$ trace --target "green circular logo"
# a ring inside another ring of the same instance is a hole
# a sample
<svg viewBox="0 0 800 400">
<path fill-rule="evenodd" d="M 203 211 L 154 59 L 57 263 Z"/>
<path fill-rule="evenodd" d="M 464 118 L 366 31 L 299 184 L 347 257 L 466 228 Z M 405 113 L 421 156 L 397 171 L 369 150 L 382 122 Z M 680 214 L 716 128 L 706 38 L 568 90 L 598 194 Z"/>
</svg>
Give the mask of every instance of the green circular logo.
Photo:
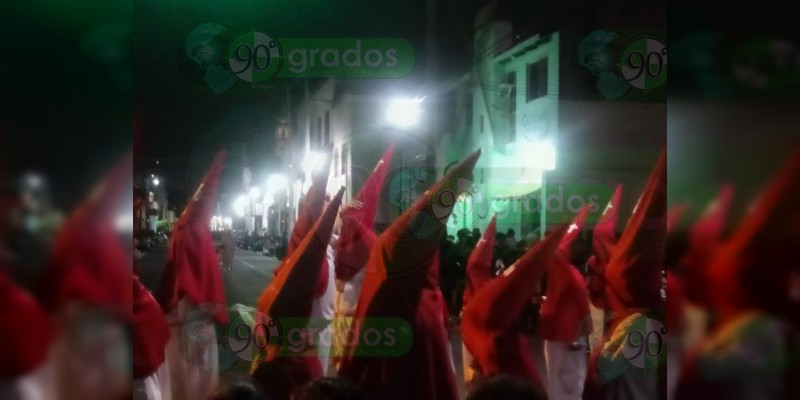
<svg viewBox="0 0 800 400">
<path fill-rule="evenodd" d="M 632 87 L 645 91 L 655 90 L 664 85 L 667 81 L 667 49 L 665 45 L 659 41 L 652 38 L 642 37 L 629 42 L 622 51 L 618 62 L 621 74 Z"/>
<path fill-rule="evenodd" d="M 242 33 L 231 40 L 226 53 L 229 68 L 234 75 L 241 80 L 253 84 L 269 80 L 277 75 L 283 62 L 281 44 L 275 39 L 263 32 L 253 30 Z"/>
<path fill-rule="evenodd" d="M 650 369 L 657 368 L 667 360 L 666 337 L 667 329 L 662 322 L 652 318 L 641 316 L 632 321 L 631 325 L 627 332 L 624 343 L 621 350 L 624 357 L 633 366 L 640 369 Z"/>
<path fill-rule="evenodd" d="M 273 356 L 277 353 L 282 343 L 282 330 L 281 326 L 277 320 L 264 313 L 255 310 L 250 314 L 238 314 L 232 318 L 225 331 L 225 340 L 228 348 L 235 356 L 244 361 L 252 361 L 259 354 L 264 354 L 268 356 Z"/>
</svg>

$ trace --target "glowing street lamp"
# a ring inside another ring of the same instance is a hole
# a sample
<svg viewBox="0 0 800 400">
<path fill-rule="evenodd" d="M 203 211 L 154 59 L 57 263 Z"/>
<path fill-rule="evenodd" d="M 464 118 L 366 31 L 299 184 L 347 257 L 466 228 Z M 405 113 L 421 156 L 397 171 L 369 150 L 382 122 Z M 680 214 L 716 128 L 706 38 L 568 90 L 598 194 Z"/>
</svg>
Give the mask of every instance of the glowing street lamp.
<svg viewBox="0 0 800 400">
<path fill-rule="evenodd" d="M 422 98 L 417 98 L 409 99 L 395 99 L 390 102 L 387 108 L 385 117 L 388 123 L 397 128 L 406 129 L 415 126 L 419 121 L 422 111 L 421 106 Z"/>
<path fill-rule="evenodd" d="M 326 157 L 325 153 L 310 151 L 306 153 L 306 154 L 303 160 L 302 165 L 303 170 L 306 174 L 310 174 L 315 171 L 321 168 L 324 164 Z"/>
<path fill-rule="evenodd" d="M 239 217 L 244 217 L 245 213 L 245 208 L 247 204 L 247 200 L 245 196 L 243 195 L 239 195 L 235 200 L 232 207 L 233 209 L 235 214 Z"/>
<path fill-rule="evenodd" d="M 273 174 L 268 177 L 267 184 L 267 189 L 269 192 L 276 193 L 288 187 L 288 181 L 287 177 L 281 174 Z"/>
</svg>

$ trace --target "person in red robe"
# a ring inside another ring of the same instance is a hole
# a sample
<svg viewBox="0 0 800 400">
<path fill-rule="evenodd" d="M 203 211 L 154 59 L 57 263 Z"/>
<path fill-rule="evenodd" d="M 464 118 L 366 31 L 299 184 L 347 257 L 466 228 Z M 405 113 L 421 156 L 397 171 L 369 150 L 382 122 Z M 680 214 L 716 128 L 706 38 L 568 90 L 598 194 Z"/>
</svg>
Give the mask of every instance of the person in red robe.
<svg viewBox="0 0 800 400">
<path fill-rule="evenodd" d="M 593 305 L 602 310 L 608 309 L 609 307 L 605 300 L 605 286 L 606 286 L 604 274 L 605 268 L 609 261 L 616 245 L 616 229 L 618 218 L 622 189 L 622 185 L 618 185 L 615 190 L 599 221 L 594 227 L 592 243 L 593 254 L 587 262 L 587 287 L 590 299 Z"/>
<path fill-rule="evenodd" d="M 150 292 L 144 286 L 135 273 L 133 279 L 133 317 L 131 332 L 133 349 L 132 370 L 133 381 L 133 400 L 171 400 L 168 370 L 165 363 L 166 355 L 166 349 L 169 339 L 169 326 L 162 309 Z"/>
<path fill-rule="evenodd" d="M 0 398 L 25 400 L 44 399 L 54 399 L 56 394 L 49 383 L 51 372 L 47 365 L 52 344 L 55 337 L 55 324 L 41 305 L 27 292 L 12 281 L 5 266 L 0 266 L 0 355 Z"/>
<path fill-rule="evenodd" d="M 493 278 L 492 270 L 493 264 L 493 254 L 496 232 L 496 215 L 494 215 L 490 221 L 486 229 L 470 255 L 466 267 L 466 288 L 463 295 L 463 306 L 461 315 L 463 318 L 463 311 L 472 300 L 477 292 L 488 282 Z M 462 355 L 465 385 L 469 389 L 473 386 L 472 382 L 475 377 L 475 371 L 473 367 L 473 358 L 465 344 L 462 343 Z"/>
<path fill-rule="evenodd" d="M 381 234 L 371 251 L 354 321 L 357 325 L 354 331 L 359 338 L 368 331 L 362 326 L 387 317 L 399 318 L 409 323 L 412 343 L 406 354 L 377 358 L 363 357 L 361 352 L 367 345 L 364 340 L 352 349 L 342 363 L 339 375 L 359 384 L 371 398 L 390 399 L 448 400 L 459 399 L 447 329 L 448 321 L 445 302 L 438 284 L 438 248 L 446 233 L 446 223 L 459 195 L 470 188 L 464 186 L 470 182 L 473 169 L 480 155 L 480 149 L 454 167 L 425 193 Z"/>
<path fill-rule="evenodd" d="M 587 352 L 588 345 L 587 336 L 593 330 L 589 300 L 583 276 L 570 262 L 571 245 L 582 229 L 589 212 L 589 205 L 579 211 L 560 244 L 558 257 L 564 259 L 548 272 L 545 299 L 540 312 L 539 335 L 544 341 L 544 349 L 547 371 L 547 382 L 546 386 L 549 399 L 578 399 L 582 396 L 584 383 L 586 378 Z"/>
<path fill-rule="evenodd" d="M 686 248 L 677 260 L 676 265 L 667 267 L 677 267 L 675 271 L 667 271 L 667 324 L 670 331 L 668 347 L 670 360 L 682 360 L 686 349 L 691 348 L 704 339 L 710 327 L 711 306 L 709 289 L 713 284 L 708 275 L 708 267 L 722 243 L 726 225 L 726 220 L 733 198 L 733 188 L 729 185 L 724 185 L 717 196 L 709 205 L 701 217 L 689 228 Z M 681 370 L 681 361 L 668 363 L 668 399 L 675 398 L 677 386 L 680 380 Z M 668 226 L 668 235 L 675 235 L 670 230 Z"/>
<path fill-rule="evenodd" d="M 118 161 L 89 195 L 71 214 L 57 232 L 50 266 L 41 279 L 38 292 L 43 306 L 56 317 L 60 330 L 54 345 L 53 360 L 56 375 L 52 380 L 58 393 L 65 398 L 114 398 L 124 391 L 130 391 L 130 360 L 126 356 L 130 351 L 125 329 L 132 319 L 132 294 L 130 285 L 132 274 L 131 258 L 115 226 L 115 222 L 130 191 L 133 156 L 129 153 Z"/>
<path fill-rule="evenodd" d="M 258 312 L 255 316 L 257 326 L 283 326 L 291 331 L 277 332 L 283 339 L 279 344 L 270 336 L 266 336 L 264 330 L 256 330 L 259 351 L 253 362 L 251 372 L 253 377 L 269 394 L 271 399 L 288 400 L 295 389 L 324 374 L 317 352 L 316 345 L 322 338 L 317 327 L 307 325 L 311 322 L 313 304 L 315 297 L 315 283 L 319 281 L 319 275 L 327 273 L 324 262 L 327 256 L 327 250 L 334 225 L 344 192 L 343 187 L 330 202 L 324 212 L 303 239 L 285 259 L 280 266 L 278 275 L 273 278 L 263 291 L 258 301 Z M 297 329 L 301 330 L 299 336 L 292 333 Z M 296 343 L 298 337 L 304 343 Z M 286 321 L 292 320 L 288 327 Z"/>
<path fill-rule="evenodd" d="M 568 227 L 565 225 L 548 234 L 544 239 L 528 249 L 523 256 L 503 272 L 503 274 L 485 284 L 476 294 L 464 311 L 462 323 L 462 333 L 464 342 L 475 360 L 476 369 L 482 379 L 502 374 L 515 375 L 529 379 L 544 393 L 545 388 L 530 349 L 526 333 L 521 330 L 518 324 L 519 319 L 525 307 L 531 302 L 531 298 L 537 294 L 538 286 L 549 269 L 559 267 L 555 264 L 566 262 L 557 254 L 560 242 L 565 235 Z"/>
<path fill-rule="evenodd" d="M 370 251 L 378 237 L 373 229 L 375 215 L 377 211 L 384 181 L 390 167 L 393 153 L 393 145 L 386 150 L 359 192 L 350 204 L 341 211 L 339 221 L 340 225 L 338 235 L 334 245 L 335 263 L 335 284 L 336 290 L 334 332 L 338 345 L 332 348 L 332 355 L 337 369 L 346 348 L 341 339 L 345 337 L 351 326 L 352 318 L 357 307 L 358 299 L 364 279 L 364 271 Z"/>
<path fill-rule="evenodd" d="M 286 254 L 292 254 L 311 230 L 318 220 L 330 199 L 327 189 L 330 173 L 330 165 L 331 157 L 328 155 L 326 165 L 322 166 L 313 172 L 311 177 L 312 183 L 298 208 L 298 217 L 291 232 Z M 326 251 L 326 256 L 323 260 L 323 269 L 324 273 L 319 275 L 314 291 L 314 299 L 311 316 L 314 320 L 316 326 L 325 332 L 325 337 L 333 337 L 333 329 L 331 325 L 335 315 L 335 307 L 336 289 L 334 283 L 334 250 L 333 243 L 330 243 Z M 330 355 L 331 351 L 330 341 L 326 341 L 316 344 L 324 376 L 328 374 L 328 369 L 331 363 Z M 273 278 L 277 276 L 284 264 L 282 263 L 273 271 Z M 336 232 L 330 237 L 333 242 Z"/>
<path fill-rule="evenodd" d="M 641 196 L 605 269 L 605 302 L 614 314 L 611 328 L 602 345 L 594 351 L 589 363 L 588 378 L 583 398 L 621 399 L 662 398 L 666 393 L 666 352 L 662 346 L 653 351 L 644 341 L 648 336 L 664 342 L 666 331 L 664 317 L 665 302 L 662 293 L 662 276 L 666 238 L 666 175 L 667 171 L 666 152 L 663 150 Z M 642 352 L 635 352 L 634 343 L 641 344 Z"/>
<path fill-rule="evenodd" d="M 797 378 L 796 371 L 786 356 L 792 344 L 790 339 L 792 330 L 796 332 L 800 318 L 800 298 L 793 297 L 792 277 L 796 275 L 797 265 L 796 249 L 800 246 L 800 211 L 796 204 L 800 191 L 800 150 L 795 152 L 765 187 L 731 236 L 719 249 L 708 266 L 707 275 L 712 284 L 709 288 L 709 300 L 716 317 L 708 337 L 688 352 L 683 364 L 683 372 L 676 398 L 706 398 L 711 395 L 721 399 L 756 398 L 770 399 L 793 398 L 790 394 L 796 394 Z"/>
<path fill-rule="evenodd" d="M 210 230 L 210 225 L 225 154 L 221 149 L 216 155 L 204 177 L 174 227 L 169 243 L 166 265 L 157 295 L 158 302 L 167 315 L 170 326 L 170 339 L 167 348 L 167 362 L 169 366 L 170 394 L 177 399 L 206 399 L 218 384 L 218 350 L 214 322 L 225 325 L 229 320 L 219 262 Z"/>
</svg>

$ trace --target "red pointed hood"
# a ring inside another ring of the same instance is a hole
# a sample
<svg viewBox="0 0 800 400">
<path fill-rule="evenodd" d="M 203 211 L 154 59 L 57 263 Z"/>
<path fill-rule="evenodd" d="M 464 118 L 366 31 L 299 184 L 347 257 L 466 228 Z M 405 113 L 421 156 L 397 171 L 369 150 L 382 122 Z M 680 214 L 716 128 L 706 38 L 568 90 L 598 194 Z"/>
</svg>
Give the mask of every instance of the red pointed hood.
<svg viewBox="0 0 800 400">
<path fill-rule="evenodd" d="M 214 317 L 215 321 L 222 324 L 227 323 L 228 319 L 225 297 L 219 262 L 209 227 L 224 160 L 224 152 L 220 151 L 217 155 L 175 226 L 170 239 L 166 264 L 158 294 L 158 300 L 165 313 L 170 313 L 180 300 L 185 297 L 195 305 L 210 303 L 220 306 L 221 312 L 216 313 Z"/>
<path fill-rule="evenodd" d="M 321 168 L 312 175 L 312 184 L 309 188 L 298 210 L 298 217 L 292 230 L 287 250 L 287 254 L 292 254 L 310 231 L 321 215 L 325 204 L 329 174 L 330 174 L 330 155 L 326 164 L 327 168 Z"/>
<path fill-rule="evenodd" d="M 0 355 L 0 379 L 14 379 L 30 373 L 40 366 L 46 360 L 51 343 L 54 337 L 55 326 L 45 311 L 32 296 L 14 283 L 4 270 L 0 269 Z"/>
<path fill-rule="evenodd" d="M 572 223 L 569 227 L 567 232 L 559 245 L 559 251 L 562 253 L 566 260 L 570 260 L 571 247 L 573 242 L 577 238 L 585 223 L 591 205 L 586 205 L 578 212 L 574 218 Z"/>
<path fill-rule="evenodd" d="M 374 218 L 379 204 L 380 196 L 384 181 L 388 173 L 391 163 L 394 150 L 394 146 L 390 145 L 385 151 L 370 175 L 354 200 L 361 202 L 363 206 L 359 209 L 355 208 L 349 208 L 344 211 L 345 216 L 357 218 L 364 225 L 371 228 L 374 222 Z"/>
<path fill-rule="evenodd" d="M 713 285 L 708 276 L 708 265 L 713 258 L 714 254 L 721 244 L 726 225 L 726 220 L 733 198 L 733 188 L 729 185 L 724 185 L 717 197 L 709 206 L 702 217 L 693 224 L 689 232 L 687 253 L 681 262 L 682 266 L 683 286 L 687 300 L 701 306 L 711 306 L 708 289 Z"/>
<path fill-rule="evenodd" d="M 449 171 L 444 177 L 427 191 L 382 233 L 372 252 L 377 251 L 382 257 L 371 257 L 370 262 L 379 262 L 372 271 L 384 277 L 412 275 L 418 278 L 423 277 L 429 281 L 428 285 L 438 286 L 438 261 L 436 256 L 442 239 L 446 234 L 446 223 L 455 205 L 458 195 L 470 189 L 472 184 L 472 171 L 481 153 L 479 149 Z"/>
<path fill-rule="evenodd" d="M 130 153 L 119 161 L 83 203 L 79 205 L 61 227 L 57 235 L 53 250 L 51 266 L 43 276 L 40 288 L 43 305 L 54 312 L 70 301 L 76 301 L 92 307 L 110 308 L 114 313 L 130 321 L 131 316 L 132 296 L 130 286 L 132 271 L 130 254 L 126 250 L 115 229 L 114 223 L 123 203 L 125 195 L 130 195 L 132 164 L 132 157 Z"/>
<path fill-rule="evenodd" d="M 732 317 L 738 313 L 753 310 L 765 311 L 786 317 L 796 321 L 800 312 L 798 304 L 789 298 L 790 269 L 797 266 L 797 249 L 800 244 L 800 210 L 796 203 L 800 195 L 800 151 L 795 151 L 763 190 L 753 206 L 738 226 L 730 239 L 720 249 L 709 268 L 709 278 L 715 283 L 711 287 L 711 299 L 720 312 L 721 320 Z"/>
<path fill-rule="evenodd" d="M 163 311 L 149 291 L 141 283 L 138 276 L 133 276 L 133 294 L 134 298 L 133 307 L 132 339 L 133 349 L 133 368 L 132 373 L 134 379 L 142 379 L 153 374 L 163 363 L 165 359 L 165 349 L 170 336 L 168 324 Z"/>
<path fill-rule="evenodd" d="M 612 310 L 621 315 L 633 308 L 661 309 L 663 305 L 661 293 L 661 286 L 666 234 L 666 181 L 667 167 L 666 150 L 661 154 L 653 172 L 641 196 L 605 270 L 606 286 L 606 298 Z"/>
<path fill-rule="evenodd" d="M 322 269 L 337 213 L 344 193 L 343 187 L 327 206 L 323 213 L 295 250 L 284 259 L 280 267 L 280 271 L 270 282 L 261 294 L 258 303 L 258 310 L 273 318 L 290 317 L 309 317 L 311 312 L 315 288 L 310 282 L 317 282 L 320 275 L 324 273 Z"/>
<path fill-rule="evenodd" d="M 206 226 L 210 224 L 216 202 L 216 196 L 223 167 L 226 153 L 221 149 L 216 154 L 210 166 L 201 181 L 192 198 L 188 203 L 176 224 L 176 225 L 197 224 Z"/>
<path fill-rule="evenodd" d="M 526 375 L 541 384 L 529 352 L 525 349 L 499 348 L 499 343 L 509 343 L 514 341 L 501 338 L 514 334 L 514 329 L 524 308 L 529 304 L 532 297 L 536 294 L 537 286 L 549 269 L 558 263 L 564 262 L 558 254 L 558 247 L 569 226 L 564 225 L 527 250 L 525 254 L 502 275 L 488 282 L 477 293 L 474 298 L 464 310 L 462 324 L 462 333 L 464 342 L 480 368 L 483 375 L 487 377 L 503 373 Z"/>
<path fill-rule="evenodd" d="M 539 326 L 542 339 L 566 342 L 576 341 L 579 337 L 592 333 L 592 322 L 588 294 L 586 290 L 584 278 L 578 270 L 569 263 L 560 261 L 549 271 L 546 294 L 546 299 L 541 308 Z"/>
<path fill-rule="evenodd" d="M 492 268 L 493 254 L 496 231 L 496 215 L 494 215 L 488 225 L 485 231 L 470 255 L 466 265 L 466 280 L 467 286 L 463 295 L 463 307 L 467 306 L 474 296 L 486 283 L 492 279 Z"/>
<path fill-rule="evenodd" d="M 342 211 L 342 223 L 339 237 L 336 243 L 335 275 L 337 279 L 349 281 L 360 271 L 365 267 L 371 249 L 378 237 L 373 230 L 374 217 L 378 207 L 381 190 L 391 162 L 394 147 L 390 145 L 354 200 L 361 202 L 361 208 L 348 208 Z"/>
<path fill-rule="evenodd" d="M 622 189 L 622 185 L 618 185 L 615 190 L 599 221 L 594 227 L 592 243 L 593 254 L 587 263 L 588 268 L 589 282 L 587 287 L 592 304 L 596 307 L 602 309 L 607 309 L 608 307 L 605 297 L 605 279 L 604 274 L 605 268 L 611 258 L 616 242 L 616 229 L 618 218 Z"/>
</svg>

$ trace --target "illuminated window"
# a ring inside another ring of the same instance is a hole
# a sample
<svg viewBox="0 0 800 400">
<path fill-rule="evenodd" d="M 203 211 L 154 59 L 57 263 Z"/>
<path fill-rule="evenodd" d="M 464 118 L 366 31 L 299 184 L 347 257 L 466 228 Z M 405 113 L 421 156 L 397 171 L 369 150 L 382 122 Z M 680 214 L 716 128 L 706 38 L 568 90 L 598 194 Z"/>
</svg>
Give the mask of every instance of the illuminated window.
<svg viewBox="0 0 800 400">
<path fill-rule="evenodd" d="M 547 95 L 548 75 L 548 71 L 547 58 L 546 58 L 527 66 L 527 95 L 526 97 L 528 102 Z"/>
</svg>

